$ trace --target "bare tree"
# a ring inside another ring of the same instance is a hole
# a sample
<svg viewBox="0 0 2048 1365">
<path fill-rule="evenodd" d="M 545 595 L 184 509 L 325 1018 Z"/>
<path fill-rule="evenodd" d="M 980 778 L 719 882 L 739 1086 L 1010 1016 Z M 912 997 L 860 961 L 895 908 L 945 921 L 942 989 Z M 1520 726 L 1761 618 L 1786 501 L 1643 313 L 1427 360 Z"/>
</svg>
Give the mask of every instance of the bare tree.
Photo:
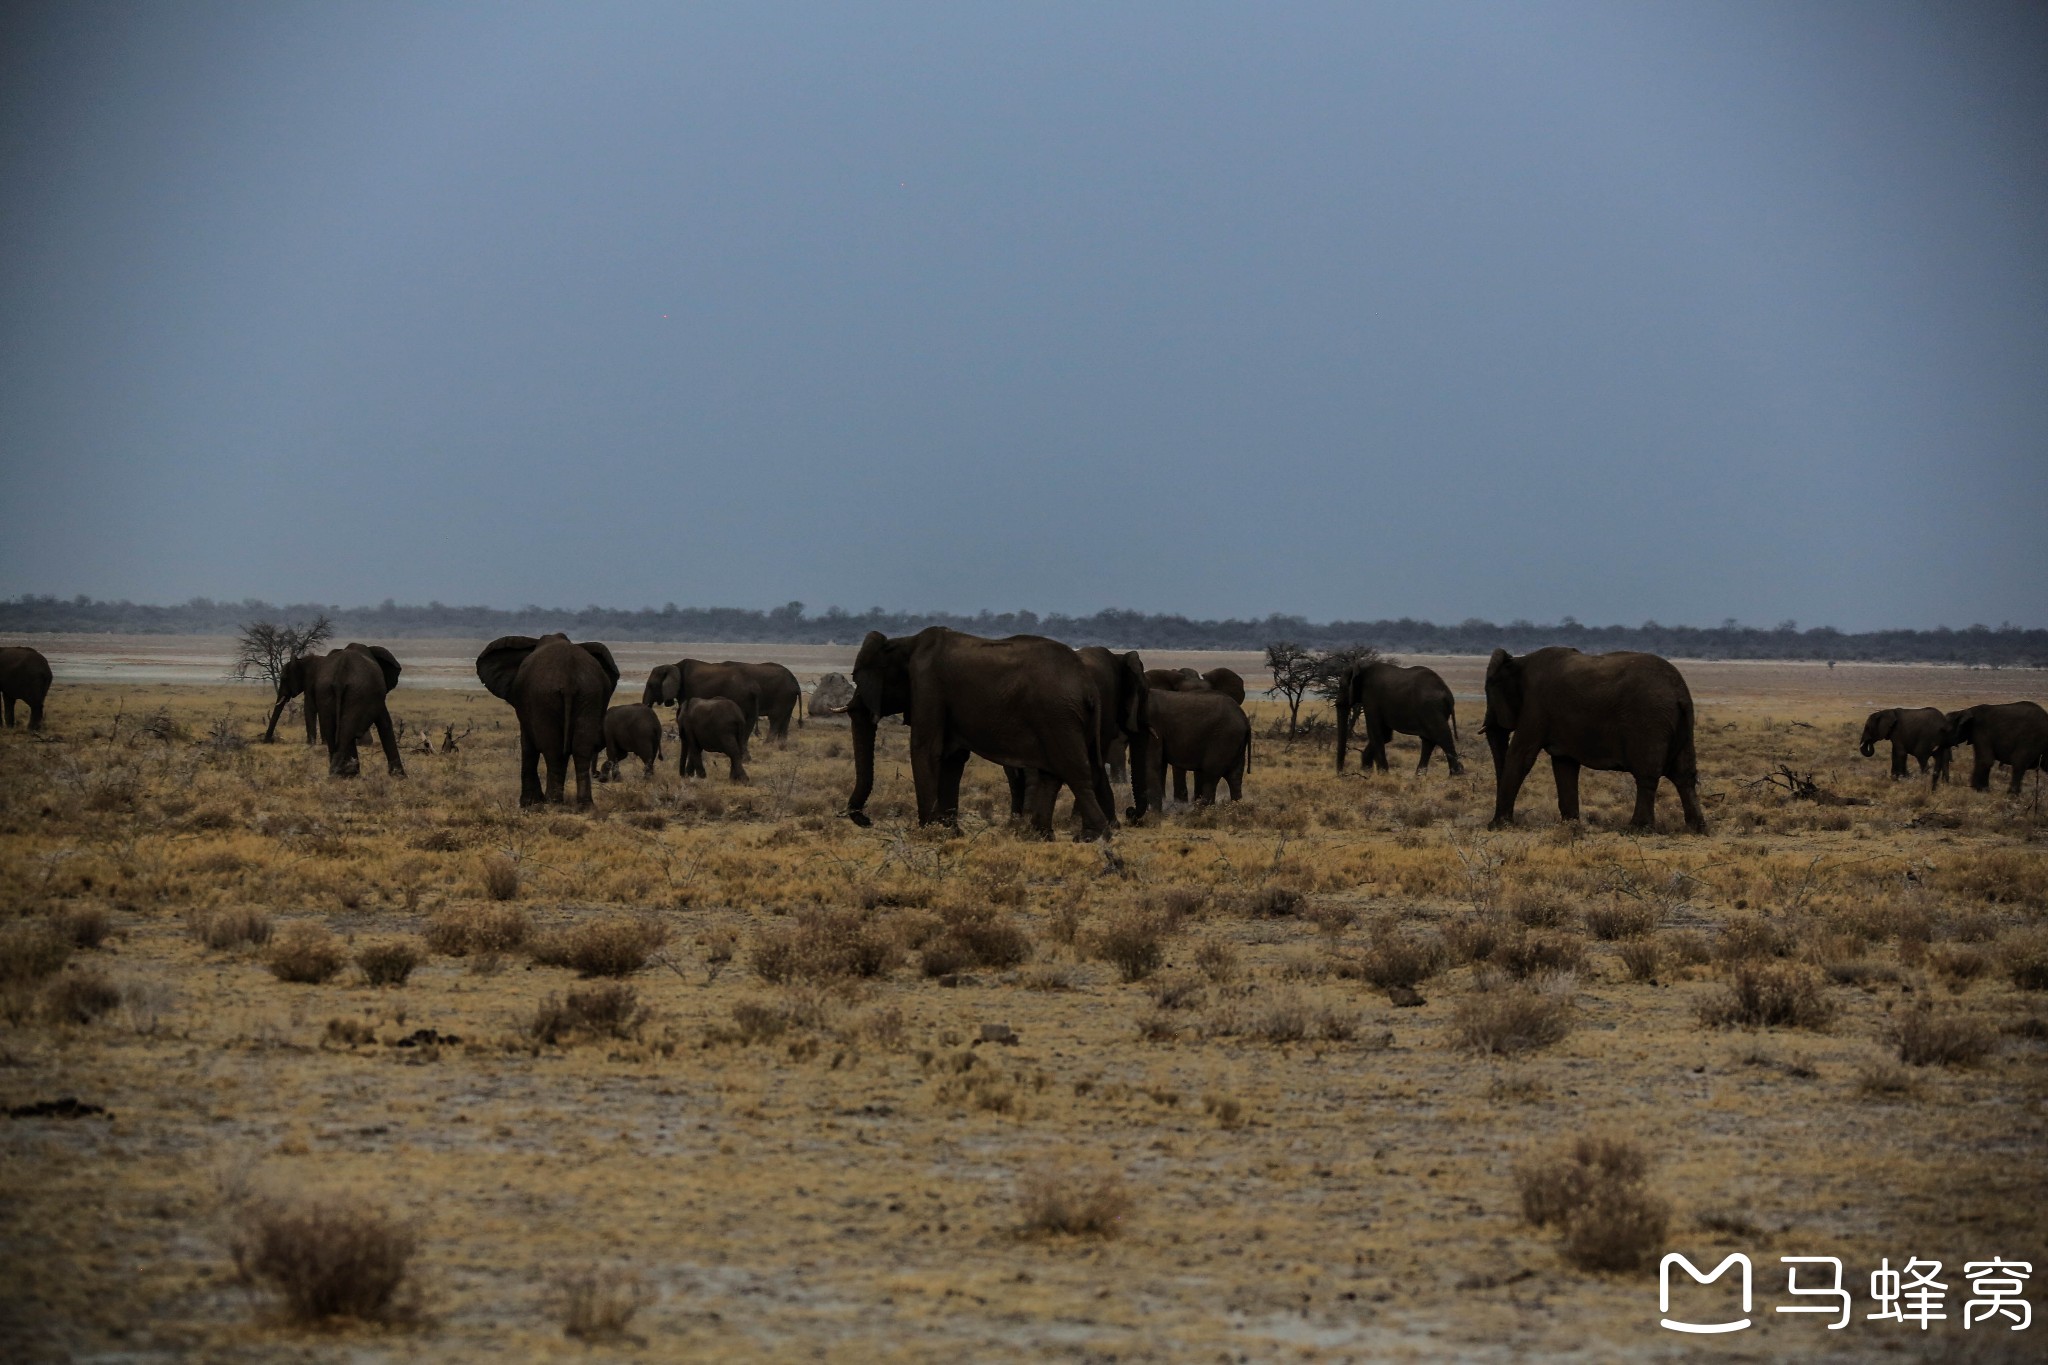
<svg viewBox="0 0 2048 1365">
<path fill-rule="evenodd" d="M 1290 708 L 1289 741 L 1298 733 L 1298 712 L 1304 696 L 1317 681 L 1317 658 L 1306 649 L 1292 641 L 1269 642 L 1265 649 L 1265 661 L 1273 679 L 1273 689 L 1287 699 Z"/>
<path fill-rule="evenodd" d="M 285 666 L 292 661 L 317 649 L 329 640 L 333 632 L 332 622 L 323 612 L 306 624 L 259 621 L 245 624 L 239 635 L 231 676 L 243 680 L 258 676 L 276 689 Z"/>
</svg>

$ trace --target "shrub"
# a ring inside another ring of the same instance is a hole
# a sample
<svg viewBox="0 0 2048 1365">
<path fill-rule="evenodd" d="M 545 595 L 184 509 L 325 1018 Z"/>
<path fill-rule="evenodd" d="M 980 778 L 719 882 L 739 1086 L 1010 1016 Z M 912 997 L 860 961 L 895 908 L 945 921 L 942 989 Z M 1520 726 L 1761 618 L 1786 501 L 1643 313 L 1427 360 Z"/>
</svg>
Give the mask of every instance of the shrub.
<svg viewBox="0 0 2048 1365">
<path fill-rule="evenodd" d="M 367 945 L 357 952 L 355 960 L 367 983 L 373 986 L 403 985 L 425 956 L 421 947 L 412 940 L 396 939 Z"/>
<path fill-rule="evenodd" d="M 661 921 L 650 918 L 612 913 L 543 935 L 532 943 L 530 950 L 533 961 L 541 965 L 570 967 L 583 977 L 623 977 L 640 970 L 667 941 L 667 928 Z"/>
<path fill-rule="evenodd" d="M 1437 974 L 1443 967 L 1447 954 L 1441 939 L 1389 932 L 1375 938 L 1356 962 L 1358 974 L 1371 984 L 1381 988 L 1412 987 Z"/>
<path fill-rule="evenodd" d="M 1171 929 L 1163 914 L 1130 907 L 1107 918 L 1094 933 L 1092 947 L 1094 956 L 1115 966 L 1125 983 L 1133 983 L 1151 976 L 1164 961 L 1164 943 Z"/>
<path fill-rule="evenodd" d="M 1801 963 L 1749 960 L 1735 964 L 1721 992 L 1701 1002 L 1698 1015 L 1703 1027 L 1792 1027 L 1818 1029 L 1826 1027 L 1835 1014 L 1835 1003 L 1825 995 L 1823 975 L 1815 968 Z"/>
<path fill-rule="evenodd" d="M 516 898 L 522 885 L 519 865 L 504 853 L 490 853 L 479 861 L 479 874 L 484 894 L 491 900 L 503 902 Z"/>
<path fill-rule="evenodd" d="M 45 1015 L 55 1022 L 86 1024 L 111 1011 L 121 1003 L 123 993 L 98 970 L 86 969 L 63 973 L 45 989 L 43 1004 Z"/>
<path fill-rule="evenodd" d="M 1569 994 L 1557 987 L 1545 988 L 1517 984 L 1478 992 L 1461 1000 L 1453 1012 L 1453 1042 L 1461 1048 L 1483 1054 L 1509 1056 L 1549 1046 L 1561 1041 L 1570 1032 L 1572 1004 Z"/>
<path fill-rule="evenodd" d="M 1586 941 L 1578 935 L 1551 931 L 1525 932 L 1505 937 L 1488 960 L 1518 979 L 1541 975 L 1575 972 L 1583 966 L 1586 954 Z"/>
<path fill-rule="evenodd" d="M 274 926 L 266 912 L 253 907 L 237 907 L 215 911 L 195 913 L 187 923 L 194 937 L 206 947 L 215 951 L 228 951 L 244 946 L 261 947 L 271 942 Z"/>
<path fill-rule="evenodd" d="M 764 931 L 751 948 L 750 962 L 758 977 L 772 984 L 800 981 L 827 981 L 846 978 L 869 979 L 885 976 L 902 958 L 902 944 L 887 927 L 864 916 L 859 910 L 811 910 L 799 913 L 791 923 Z"/>
<path fill-rule="evenodd" d="M 1963 1014 L 1921 1007 L 1905 1012 L 1885 1029 L 1885 1039 L 1895 1047 L 1900 1061 L 1912 1066 L 1970 1066 L 1981 1060 L 1996 1049 L 1996 1036 L 1982 1021 Z"/>
<path fill-rule="evenodd" d="M 540 1004 L 526 1031 L 537 1042 L 552 1046 L 574 1036 L 631 1038 L 649 1015 L 639 1006 L 635 990 L 621 982 L 610 982 L 567 992 L 566 999 L 550 995 Z"/>
<path fill-rule="evenodd" d="M 635 1274 L 587 1269 L 563 1276 L 555 1285 L 564 1334 L 574 1340 L 594 1342 L 615 1342 L 629 1339 L 628 1327 L 639 1310 L 652 1302 L 653 1296 Z"/>
<path fill-rule="evenodd" d="M 1657 916 L 1651 907 L 1635 903 L 1596 905 L 1586 911 L 1587 927 L 1596 939 L 1607 941 L 1636 939 L 1648 934 L 1655 928 Z"/>
<path fill-rule="evenodd" d="M 1196 967 L 1212 982 L 1224 986 L 1237 978 L 1240 969 L 1239 955 L 1235 947 L 1228 940 L 1208 939 L 1197 948 L 1194 958 Z"/>
<path fill-rule="evenodd" d="M 53 927 L 74 947 L 81 950 L 93 950 L 101 946 L 111 932 L 111 918 L 105 909 L 95 906 L 70 907 L 52 916 Z"/>
<path fill-rule="evenodd" d="M 1644 1189 L 1648 1163 L 1640 1149 L 1626 1140 L 1596 1135 L 1582 1136 L 1557 1154 L 1525 1163 L 1515 1172 L 1525 1219 L 1536 1227 L 1554 1227 L 1560 1232 L 1560 1250 L 1569 1263 L 1583 1270 L 1621 1272 L 1638 1270 L 1661 1251 L 1669 1221 L 1669 1206 Z"/>
<path fill-rule="evenodd" d="M 1564 923 L 1570 916 L 1570 907 L 1557 897 L 1533 888 L 1521 887 L 1511 892 L 1507 898 L 1507 907 L 1514 920 L 1527 928 L 1554 928 Z"/>
<path fill-rule="evenodd" d="M 2024 990 L 2048 990 L 2048 931 L 2035 930 L 2026 934 L 2018 935 L 2001 945 L 2000 956 L 2004 968 L 2015 987 Z"/>
<path fill-rule="evenodd" d="M 426 943 L 432 951 L 446 956 L 461 957 L 473 953 L 516 951 L 527 943 L 532 933 L 532 921 L 524 910 L 506 905 L 446 906 L 434 915 L 425 932 Z"/>
<path fill-rule="evenodd" d="M 1790 953 L 1794 945 L 1794 936 L 1788 931 L 1756 915 L 1740 915 L 1728 921 L 1713 945 L 1714 956 L 1723 962 L 1734 963 L 1765 957 L 1783 957 Z"/>
<path fill-rule="evenodd" d="M 344 946 L 323 926 L 304 923 L 291 926 L 271 944 L 265 955 L 265 963 L 274 976 L 281 981 L 305 984 L 321 984 L 332 978 L 346 962 Z"/>
<path fill-rule="evenodd" d="M 1473 914 L 1448 921 L 1441 932 L 1450 965 L 1459 965 L 1490 960 L 1507 934 L 1506 922 L 1502 917 L 1492 914 Z"/>
<path fill-rule="evenodd" d="M 1007 968 L 1027 962 L 1035 949 L 1029 936 L 1007 913 L 990 906 L 949 906 L 940 911 L 945 928 L 924 949 L 921 960 L 922 973 L 930 978 L 974 967 Z"/>
<path fill-rule="evenodd" d="M 1022 1217 L 1019 1232 L 1027 1236 L 1081 1236 L 1112 1237 L 1120 1231 L 1134 1204 L 1116 1173 L 1079 1171 L 1066 1166 L 1047 1163 L 1030 1169 L 1020 1182 L 1019 1195 Z"/>
<path fill-rule="evenodd" d="M 71 941 L 46 920 L 24 920 L 0 929 L 0 981 L 15 982 L 36 981 L 55 974 L 68 962 L 73 950 Z"/>
<path fill-rule="evenodd" d="M 1631 980 L 1638 982 L 1647 982 L 1656 979 L 1662 963 L 1662 949 L 1654 940 L 1647 938 L 1634 938 L 1624 942 L 1619 950 L 1619 957 Z"/>
<path fill-rule="evenodd" d="M 415 1233 L 375 1207 L 342 1196 L 287 1201 L 265 1200 L 244 1208 L 232 1246 L 234 1262 L 245 1281 L 265 1284 L 278 1294 L 289 1317 L 304 1324 L 339 1318 L 382 1320 L 405 1314 L 411 1307 L 400 1295 L 419 1242 Z"/>
<path fill-rule="evenodd" d="M 2016 904 L 2048 909 L 2048 856 L 2037 850 L 2014 847 L 1979 850 L 1965 862 L 1950 864 L 1937 878 L 1941 886 L 1959 897 L 1997 904 Z"/>
</svg>

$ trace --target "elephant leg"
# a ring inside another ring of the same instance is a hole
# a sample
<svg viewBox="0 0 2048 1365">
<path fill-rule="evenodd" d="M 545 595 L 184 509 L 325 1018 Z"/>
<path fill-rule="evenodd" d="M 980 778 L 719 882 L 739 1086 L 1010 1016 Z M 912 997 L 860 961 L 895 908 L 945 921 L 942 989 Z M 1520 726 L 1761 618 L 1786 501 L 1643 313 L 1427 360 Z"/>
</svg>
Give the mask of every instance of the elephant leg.
<svg viewBox="0 0 2048 1365">
<path fill-rule="evenodd" d="M 1056 775 L 1043 771 L 1032 771 L 1029 776 L 1025 815 L 1029 827 L 1040 840 L 1050 841 L 1053 837 L 1054 816 L 1058 797 L 1062 784 Z"/>
<path fill-rule="evenodd" d="M 1520 788 L 1532 768 L 1541 749 L 1534 743 L 1522 741 L 1520 731 L 1509 742 L 1498 773 L 1495 813 L 1490 827 L 1499 828 L 1514 825 L 1514 810 Z"/>
<path fill-rule="evenodd" d="M 1242 786 L 1244 769 L 1241 763 L 1227 772 L 1226 778 L 1232 802 L 1237 803 L 1243 801 Z"/>
<path fill-rule="evenodd" d="M 1188 770 L 1177 763 L 1172 769 L 1174 799 L 1178 802 L 1185 804 L 1189 801 L 1188 782 Z"/>
<path fill-rule="evenodd" d="M 520 806 L 527 807 L 542 804 L 545 798 L 538 773 L 540 756 L 538 747 L 529 735 L 521 733 L 521 785 Z"/>
<path fill-rule="evenodd" d="M 1995 764 L 1989 747 L 1973 747 L 1974 758 L 1971 785 L 1973 790 L 1988 791 L 1993 768 Z"/>
<path fill-rule="evenodd" d="M 11 729 L 16 727 L 16 705 L 15 698 L 10 695 L 0 696 L 0 705 L 4 705 L 4 727 Z"/>
<path fill-rule="evenodd" d="M 1918 770 L 1921 775 L 1925 775 L 1928 772 L 1929 762 L 1927 755 L 1914 755 L 1918 764 Z M 1901 776 L 1906 775 L 1902 772 Z"/>
<path fill-rule="evenodd" d="M 565 788 L 569 765 L 569 756 L 562 748 L 551 748 L 543 754 L 546 771 L 545 784 L 545 800 L 553 805 L 564 802 Z"/>
<path fill-rule="evenodd" d="M 643 767 L 643 778 L 653 779 L 658 751 L 650 750 L 642 755 Z"/>
<path fill-rule="evenodd" d="M 747 778 L 747 773 L 742 761 L 743 747 L 736 747 L 727 753 L 729 765 L 728 778 L 730 782 L 745 782 Z"/>
<path fill-rule="evenodd" d="M 1707 826 L 1699 800 L 1696 777 L 1690 776 L 1672 778 L 1674 787 L 1679 797 L 1688 829 L 1695 834 L 1706 834 Z"/>
<path fill-rule="evenodd" d="M 302 696 L 301 701 L 306 740 L 308 747 L 321 741 L 319 714 L 312 692 L 310 690 Z"/>
<path fill-rule="evenodd" d="M 2015 754 L 2011 767 L 2012 775 L 2009 791 L 2010 795 L 2017 796 L 2023 793 L 2025 781 L 2029 773 L 2039 762 L 2039 756 L 2029 757 L 2023 754 Z"/>
<path fill-rule="evenodd" d="M 1893 780 L 1905 778 L 1908 774 L 1905 749 L 1896 742 L 1891 745 L 1892 758 L 1890 775 Z"/>
<path fill-rule="evenodd" d="M 393 726 L 387 710 L 380 709 L 373 721 L 386 759 L 389 776 L 403 777 L 405 773 Z"/>
<path fill-rule="evenodd" d="M 1655 798 L 1660 775 L 1655 773 L 1645 774 L 1634 774 L 1636 786 L 1636 799 L 1630 822 L 1631 828 L 1654 833 Z"/>
<path fill-rule="evenodd" d="M 1561 820 L 1577 821 L 1581 818 L 1579 785 L 1581 765 L 1577 760 L 1553 754 L 1552 759 L 1553 774 Z"/>
<path fill-rule="evenodd" d="M 1010 814 L 1013 821 L 1022 818 L 1026 810 L 1027 796 L 1031 779 L 1028 771 L 1024 768 L 1006 766 L 1004 770 L 1010 793 Z"/>
<path fill-rule="evenodd" d="M 971 756 L 969 751 L 963 749 L 941 755 L 937 765 L 934 817 L 937 821 L 958 828 L 959 791 L 965 767 Z M 1058 792 L 1055 787 L 1046 798 L 1048 805 Z"/>
<path fill-rule="evenodd" d="M 1194 786 L 1194 803 L 1198 806 L 1211 806 L 1215 804 L 1216 792 L 1218 781 L 1217 775 L 1207 770 L 1196 770 Z"/>
<path fill-rule="evenodd" d="M 1435 742 L 1428 736 L 1423 734 L 1420 738 L 1420 754 L 1415 774 L 1419 776 L 1426 773 L 1435 749 Z"/>
<path fill-rule="evenodd" d="M 579 750 L 572 755 L 576 782 L 576 805 L 578 809 L 587 810 L 593 807 L 591 772 L 593 764 L 593 757 L 591 753 Z"/>
<path fill-rule="evenodd" d="M 1108 826 L 1113 829 L 1120 827 L 1116 814 L 1116 798 L 1107 767 L 1099 763 L 1092 766 L 1094 796 Z"/>
</svg>

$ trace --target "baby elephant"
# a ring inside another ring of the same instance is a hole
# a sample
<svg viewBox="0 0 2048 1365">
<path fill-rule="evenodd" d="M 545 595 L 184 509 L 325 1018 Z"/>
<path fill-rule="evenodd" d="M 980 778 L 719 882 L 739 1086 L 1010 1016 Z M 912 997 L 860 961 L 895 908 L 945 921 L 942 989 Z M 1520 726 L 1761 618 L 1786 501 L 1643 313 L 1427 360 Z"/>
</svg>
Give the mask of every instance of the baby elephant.
<svg viewBox="0 0 2048 1365">
<path fill-rule="evenodd" d="M 630 753 L 643 761 L 645 775 L 652 776 L 655 762 L 660 756 L 663 722 L 653 708 L 642 703 L 611 707 L 604 716 L 603 728 L 606 756 L 598 772 L 599 781 L 617 781 L 619 762 Z"/>
<path fill-rule="evenodd" d="M 707 777 L 704 755 L 707 750 L 725 755 L 729 761 L 729 779 L 736 782 L 747 780 L 743 760 L 749 756 L 749 721 L 739 705 L 726 698 L 693 698 L 684 702 L 679 710 L 678 724 L 683 746 L 680 772 L 684 776 Z"/>
</svg>

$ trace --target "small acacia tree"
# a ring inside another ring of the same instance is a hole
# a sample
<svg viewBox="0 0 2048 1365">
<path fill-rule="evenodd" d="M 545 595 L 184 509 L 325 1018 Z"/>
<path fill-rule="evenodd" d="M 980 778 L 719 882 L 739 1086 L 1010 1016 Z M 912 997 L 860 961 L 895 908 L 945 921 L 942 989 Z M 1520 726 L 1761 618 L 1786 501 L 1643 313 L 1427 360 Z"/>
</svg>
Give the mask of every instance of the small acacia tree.
<svg viewBox="0 0 2048 1365">
<path fill-rule="evenodd" d="M 309 623 L 256 621 L 244 625 L 237 639 L 237 651 L 230 675 L 241 680 L 259 676 L 275 690 L 286 664 L 326 644 L 333 632 L 332 621 L 322 612 Z"/>
<path fill-rule="evenodd" d="M 1290 708 L 1289 741 L 1298 733 L 1299 708 L 1305 695 L 1317 682 L 1317 657 L 1303 647 L 1290 641 L 1275 641 L 1265 647 L 1265 660 L 1273 680 L 1273 689 L 1286 699 Z"/>
</svg>

